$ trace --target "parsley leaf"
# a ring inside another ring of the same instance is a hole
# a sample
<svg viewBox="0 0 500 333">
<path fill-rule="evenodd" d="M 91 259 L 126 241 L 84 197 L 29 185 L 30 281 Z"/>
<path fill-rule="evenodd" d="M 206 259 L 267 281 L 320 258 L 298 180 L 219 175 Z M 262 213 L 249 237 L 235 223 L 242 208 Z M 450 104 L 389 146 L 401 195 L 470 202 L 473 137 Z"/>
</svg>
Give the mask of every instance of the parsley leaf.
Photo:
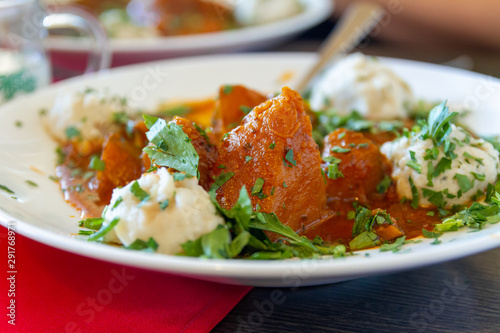
<svg viewBox="0 0 500 333">
<path fill-rule="evenodd" d="M 454 175 L 456 179 L 462 192 L 462 193 L 466 193 L 468 191 L 473 187 L 472 183 L 468 177 L 464 175 L 458 173 Z"/>
<path fill-rule="evenodd" d="M 99 231 L 91 235 L 87 240 L 88 241 L 96 241 L 103 237 L 117 225 L 120 219 L 117 217 L 116 217 L 107 225 L 102 227 Z"/>
<path fill-rule="evenodd" d="M 458 114 L 457 112 L 450 113 L 449 109 L 446 105 L 446 100 L 444 102 L 433 108 L 430 113 L 428 119 L 424 128 L 421 134 L 424 139 L 431 138 L 436 146 L 442 145 L 451 132 L 451 123 Z"/>
<path fill-rule="evenodd" d="M 91 169 L 99 171 L 104 171 L 105 169 L 105 162 L 100 159 L 97 155 L 94 155 L 91 159 L 91 160 L 88 167 Z"/>
<path fill-rule="evenodd" d="M 183 172 L 189 175 L 199 178 L 198 166 L 199 162 L 199 156 L 189 138 L 183 131 L 182 128 L 174 123 L 167 123 L 165 120 L 143 114 L 146 125 L 149 130 L 146 134 L 148 139 L 153 145 L 145 147 L 143 151 L 147 153 L 150 158 L 156 165 L 170 167 Z"/>
<path fill-rule="evenodd" d="M 351 151 L 351 149 L 347 148 L 343 148 L 339 146 L 335 146 L 331 148 L 332 153 L 333 152 L 340 153 L 347 153 Z"/>
<path fill-rule="evenodd" d="M 296 166 L 298 161 L 294 160 L 294 154 L 293 149 L 291 149 L 286 153 L 285 158 L 288 162 L 294 166 Z"/>
<path fill-rule="evenodd" d="M 140 239 L 136 239 L 133 243 L 126 247 L 125 246 L 126 249 L 135 250 L 139 250 L 141 251 L 153 253 L 157 251 L 158 247 L 158 245 L 156 241 L 155 241 L 151 236 L 147 242 L 146 242 Z"/>
<path fill-rule="evenodd" d="M 0 185 L 0 190 L 2 190 L 10 194 L 15 194 L 14 191 L 13 191 L 7 187 L 3 185 Z"/>
<path fill-rule="evenodd" d="M 147 192 L 142 189 L 137 181 L 136 182 L 135 180 L 130 189 L 131 193 L 140 201 L 139 207 L 141 206 L 148 201 L 151 197 Z"/>
</svg>

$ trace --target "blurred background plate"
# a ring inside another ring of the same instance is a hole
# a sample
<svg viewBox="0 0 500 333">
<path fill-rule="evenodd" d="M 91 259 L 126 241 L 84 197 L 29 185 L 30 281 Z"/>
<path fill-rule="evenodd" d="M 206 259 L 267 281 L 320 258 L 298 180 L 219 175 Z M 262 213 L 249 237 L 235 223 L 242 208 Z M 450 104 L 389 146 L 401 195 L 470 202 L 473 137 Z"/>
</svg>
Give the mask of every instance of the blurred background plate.
<svg viewBox="0 0 500 333">
<path fill-rule="evenodd" d="M 260 50 L 282 43 L 315 26 L 331 16 L 334 3 L 330 0 L 300 0 L 304 7 L 304 11 L 298 15 L 270 23 L 217 32 L 189 35 L 162 37 L 140 38 L 130 38 L 112 39 L 110 42 L 115 64 L 121 65 L 127 63 L 131 63 L 175 57 L 215 53 Z M 46 43 L 46 47 L 54 53 L 86 53 L 91 45 L 88 40 L 72 37 L 50 37 Z"/>
</svg>

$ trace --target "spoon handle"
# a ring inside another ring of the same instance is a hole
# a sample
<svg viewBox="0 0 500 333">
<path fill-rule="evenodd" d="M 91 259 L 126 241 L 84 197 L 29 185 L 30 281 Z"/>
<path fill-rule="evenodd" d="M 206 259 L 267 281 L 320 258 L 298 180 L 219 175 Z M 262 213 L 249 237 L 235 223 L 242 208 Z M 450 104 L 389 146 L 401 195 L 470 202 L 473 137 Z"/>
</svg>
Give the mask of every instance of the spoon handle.
<svg viewBox="0 0 500 333">
<path fill-rule="evenodd" d="M 319 59 L 312 68 L 296 86 L 296 90 L 301 93 L 304 93 L 310 82 L 334 57 L 340 54 L 346 54 L 356 46 L 379 22 L 385 12 L 381 6 L 371 2 L 359 2 L 357 1 L 350 5 L 347 9 L 337 24 L 320 47 L 319 55 Z"/>
</svg>

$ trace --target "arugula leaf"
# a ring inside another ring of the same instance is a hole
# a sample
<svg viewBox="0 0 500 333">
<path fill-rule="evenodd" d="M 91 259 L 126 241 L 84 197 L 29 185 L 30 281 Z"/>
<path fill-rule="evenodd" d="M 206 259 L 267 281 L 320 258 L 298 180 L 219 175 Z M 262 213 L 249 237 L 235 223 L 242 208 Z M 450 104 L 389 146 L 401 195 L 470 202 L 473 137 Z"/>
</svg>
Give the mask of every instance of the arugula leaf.
<svg viewBox="0 0 500 333">
<path fill-rule="evenodd" d="M 124 247 L 127 249 L 134 250 L 138 250 L 146 252 L 153 253 L 157 251 L 158 247 L 158 245 L 156 241 L 151 237 L 150 237 L 148 241 L 144 241 L 140 239 L 136 239 L 133 243 L 128 246 Z"/>
<path fill-rule="evenodd" d="M 199 156 L 189 138 L 184 132 L 181 127 L 174 123 L 167 123 L 165 120 L 143 114 L 145 123 L 149 130 L 146 134 L 149 141 L 153 144 L 144 148 L 143 151 L 147 153 L 150 158 L 156 165 L 170 167 L 183 172 L 191 176 L 199 178 L 198 163 L 199 165 Z"/>
</svg>

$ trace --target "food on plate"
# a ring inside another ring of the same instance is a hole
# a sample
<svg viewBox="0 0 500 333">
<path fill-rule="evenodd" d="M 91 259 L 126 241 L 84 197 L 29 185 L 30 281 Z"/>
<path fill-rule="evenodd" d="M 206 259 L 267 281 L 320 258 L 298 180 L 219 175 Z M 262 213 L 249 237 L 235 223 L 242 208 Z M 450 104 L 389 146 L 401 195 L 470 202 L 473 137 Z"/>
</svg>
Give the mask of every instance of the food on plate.
<svg viewBox="0 0 500 333">
<path fill-rule="evenodd" d="M 478 228 L 500 221 L 500 185 L 496 184 L 499 167 L 498 143 L 491 144 L 454 123 L 459 116 L 442 103 L 428 110 L 425 118 L 410 118 L 374 120 L 365 118 L 358 112 L 340 113 L 333 109 L 313 111 L 297 92 L 285 86 L 278 94 L 266 95 L 241 85 L 223 85 L 214 99 L 162 107 L 139 117 L 127 104 L 126 100 L 115 97 L 102 97 L 102 104 L 96 104 L 96 96 L 108 96 L 90 90 L 56 102 L 46 122 L 57 124 L 51 132 L 64 134 L 54 135 L 59 141 L 57 174 L 66 200 L 82 212 L 81 233 L 93 241 L 119 242 L 130 249 L 207 258 L 269 259 L 339 257 L 351 252 L 379 246 L 381 251 L 397 251 L 417 237 L 438 238 L 442 232 L 455 231 L 464 226 Z M 86 120 L 82 122 L 82 111 L 91 106 Z M 384 87 L 372 93 L 384 94 Z M 56 121 L 61 112 L 68 113 Z"/>
<path fill-rule="evenodd" d="M 246 26 L 266 24 L 281 20 L 300 14 L 304 9 L 302 4 L 297 0 L 240 0 L 236 1 L 226 0 L 129 0 L 98 1 L 92 0 L 67 0 L 63 4 L 79 5 L 89 10 L 97 16 L 111 38 L 135 38 L 188 35 L 194 34 L 216 32 L 241 28 Z M 43 0 L 47 5 L 62 5 L 61 1 L 49 0 Z"/>
<path fill-rule="evenodd" d="M 441 127 L 443 119 L 455 117 L 458 113 L 449 113 L 444 104 L 440 106 L 442 111 L 429 118 L 429 122 L 422 127 L 421 131 L 414 131 L 391 142 L 385 143 L 381 148 L 381 152 L 385 154 L 392 163 L 393 169 L 391 176 L 395 183 L 399 197 L 411 199 L 415 206 L 431 206 L 450 209 L 455 205 L 463 205 L 481 198 L 485 192 L 488 185 L 496 182 L 497 176 L 500 172 L 499 163 L 499 153 L 492 144 L 482 139 L 477 139 L 464 129 L 453 124 L 448 123 Z"/>
<path fill-rule="evenodd" d="M 292 17 L 299 14 L 303 11 L 303 6 L 299 0 L 239 0 L 238 5 L 235 10 L 235 16 L 238 22 L 244 25 L 257 25 L 269 23 Z"/>
<path fill-rule="evenodd" d="M 311 92 L 310 103 L 312 110 L 323 110 L 334 107 L 340 114 L 347 114 L 354 110 L 365 118 L 372 120 L 403 119 L 407 118 L 415 102 L 412 92 L 408 84 L 393 71 L 376 58 L 367 56 L 360 53 L 356 53 L 348 56 L 331 66 L 313 86 Z"/>
<path fill-rule="evenodd" d="M 102 224 L 104 228 L 115 225 L 105 237 L 107 241 L 120 243 L 127 247 L 131 246 L 139 239 L 148 242 L 151 238 L 149 245 L 157 249 L 157 253 L 176 254 L 182 250 L 181 245 L 188 241 L 194 241 L 203 235 L 211 232 L 224 223 L 223 218 L 217 214 L 216 209 L 210 200 L 208 193 L 199 185 L 196 177 L 188 177 L 183 173 L 172 174 L 165 168 L 159 168 L 157 171 L 143 174 L 139 179 L 130 183 L 124 187 L 115 189 L 108 208 L 102 216 L 104 220 Z"/>
</svg>

